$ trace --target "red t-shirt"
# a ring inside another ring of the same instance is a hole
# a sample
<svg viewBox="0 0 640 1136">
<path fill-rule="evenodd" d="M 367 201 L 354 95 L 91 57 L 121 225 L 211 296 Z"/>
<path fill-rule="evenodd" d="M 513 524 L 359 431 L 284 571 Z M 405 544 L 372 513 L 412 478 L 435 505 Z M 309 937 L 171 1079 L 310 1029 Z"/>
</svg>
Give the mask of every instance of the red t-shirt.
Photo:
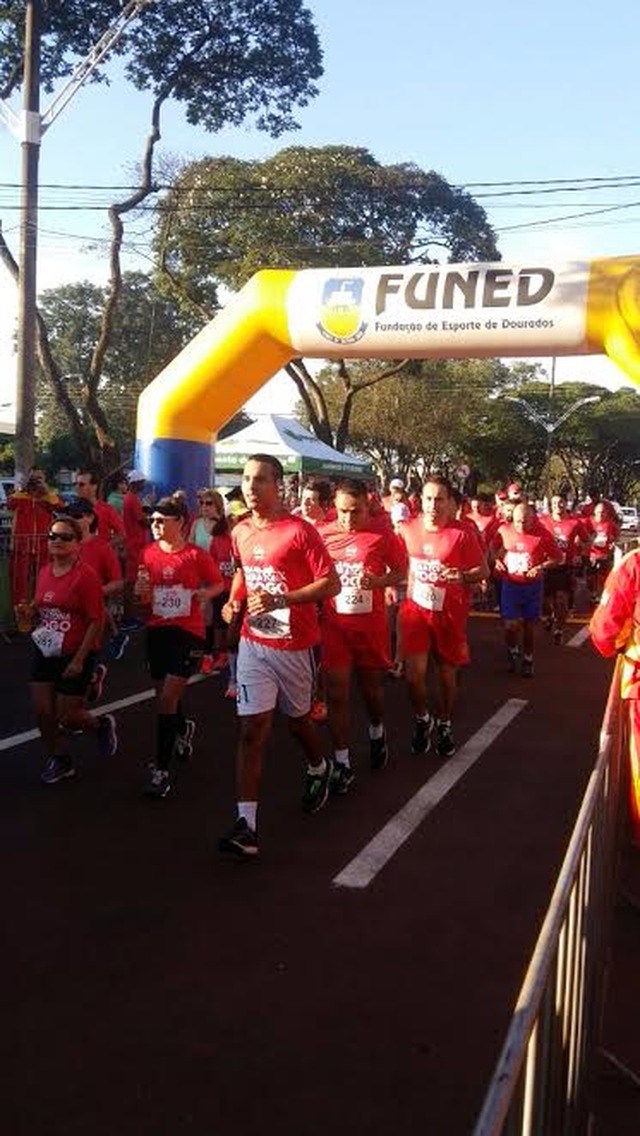
<svg viewBox="0 0 640 1136">
<path fill-rule="evenodd" d="M 538 566 L 548 559 L 560 560 L 560 550 L 548 530 L 541 525 L 533 532 L 517 533 L 512 524 L 500 525 L 496 539 L 496 557 L 505 564 L 506 572 L 500 576 L 516 583 L 532 583 L 533 579 L 526 576 L 528 570 Z"/>
<path fill-rule="evenodd" d="M 467 515 L 473 522 L 481 539 L 481 543 L 486 550 L 490 547 L 493 537 L 499 526 L 500 522 L 495 513 L 491 513 L 487 515 L 471 512 Z"/>
<path fill-rule="evenodd" d="M 81 543 L 79 550 L 79 559 L 90 566 L 95 572 L 103 586 L 122 579 L 122 573 L 118 559 L 111 545 L 99 537 L 95 536 Z"/>
<path fill-rule="evenodd" d="M 544 514 L 540 519 L 544 526 L 554 539 L 562 555 L 562 565 L 572 565 L 581 559 L 581 545 L 589 538 L 585 522 L 578 518 L 570 516 L 566 516 L 560 519 L 554 519 L 551 514 Z"/>
<path fill-rule="evenodd" d="M 239 522 L 232 531 L 233 558 L 242 569 L 247 592 L 265 591 L 274 594 L 286 594 L 332 573 L 332 561 L 316 529 L 301 518 L 287 514 L 262 526 L 257 526 L 251 518 Z M 245 616 L 242 631 L 243 637 L 278 649 L 291 650 L 302 650 L 315 644 L 319 637 L 317 605 L 311 602 L 292 606 L 259 616 Z"/>
<path fill-rule="evenodd" d="M 338 595 L 327 600 L 324 605 L 324 616 L 355 630 L 367 630 L 373 619 L 385 620 L 384 589 L 378 588 L 365 591 L 358 586 L 358 581 L 364 572 L 379 577 L 385 575 L 388 570 L 406 570 L 407 560 L 405 547 L 389 527 L 376 524 L 365 530 L 348 532 L 335 523 L 321 527 L 319 532 L 341 580 L 342 590 Z"/>
<path fill-rule="evenodd" d="M 131 492 L 127 492 L 124 497 L 123 504 L 123 512 L 122 516 L 126 538 L 127 552 L 131 555 L 139 553 L 146 543 L 148 533 L 143 506 L 139 497 Z"/>
<path fill-rule="evenodd" d="M 78 559 L 69 571 L 59 576 L 54 575 L 51 564 L 46 564 L 41 570 L 37 579 L 35 601 L 38 612 L 38 626 L 33 634 L 34 640 L 46 656 L 72 655 L 82 643 L 88 624 L 97 620 L 101 625 L 104 618 L 104 604 L 100 580 L 93 569 Z"/>
<path fill-rule="evenodd" d="M 195 591 L 201 587 L 218 584 L 223 581 L 217 564 L 208 552 L 190 543 L 175 551 L 164 551 L 157 542 L 146 547 L 142 553 L 141 562 L 148 569 L 152 591 L 151 613 L 148 620 L 148 627 L 167 626 L 180 628 L 202 638 L 205 633 L 204 620 L 201 605 L 195 597 Z"/>
<path fill-rule="evenodd" d="M 436 612 L 468 607 L 469 600 L 467 587 L 461 583 L 443 579 L 443 568 L 455 568 L 461 571 L 468 571 L 481 565 L 484 559 L 479 537 L 469 529 L 455 522 L 433 531 L 426 530 L 423 517 L 418 517 L 399 526 L 398 535 L 405 543 L 409 557 L 408 600 L 426 610 Z"/>
<path fill-rule="evenodd" d="M 216 562 L 220 571 L 225 587 L 225 591 L 229 591 L 235 570 L 232 547 L 231 534 L 227 532 L 215 535 L 211 539 L 209 551 Z"/>
<path fill-rule="evenodd" d="M 93 505 L 98 524 L 97 531 L 98 537 L 105 541 L 109 541 L 113 535 L 125 535 L 125 526 L 122 518 L 113 506 L 102 500 L 96 500 Z"/>
<path fill-rule="evenodd" d="M 605 560 L 609 558 L 618 535 L 618 527 L 616 523 L 608 520 L 604 521 L 596 521 L 591 517 L 589 521 L 589 532 L 591 539 L 591 545 L 589 551 L 589 558 L 592 562 L 601 560 Z"/>
</svg>

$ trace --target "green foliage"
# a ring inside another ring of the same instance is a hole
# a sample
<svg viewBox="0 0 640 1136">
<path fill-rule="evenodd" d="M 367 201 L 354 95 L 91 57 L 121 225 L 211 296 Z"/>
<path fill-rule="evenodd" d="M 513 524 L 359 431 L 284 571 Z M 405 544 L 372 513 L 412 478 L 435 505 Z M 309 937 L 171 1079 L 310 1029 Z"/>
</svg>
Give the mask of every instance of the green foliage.
<svg viewBox="0 0 640 1136">
<path fill-rule="evenodd" d="M 264 160 L 244 161 L 227 157 L 205 159 L 186 165 L 160 206 L 157 244 L 172 275 L 193 295 L 213 281 L 237 290 L 255 271 L 267 267 L 312 267 L 392 264 L 434 260 L 499 259 L 494 237 L 485 213 L 469 195 L 453 188 L 440 175 L 408 163 L 384 167 L 365 149 L 340 144 L 317 148 L 289 147 Z"/>
<path fill-rule="evenodd" d="M 154 99 L 171 97 L 183 104 L 188 122 L 211 132 L 252 119 L 257 127 L 275 136 L 296 126 L 292 109 L 306 105 L 317 92 L 315 82 L 322 72 L 320 47 L 311 14 L 298 0 L 155 0 L 132 21 L 115 51 L 126 56 L 125 73 L 138 90 L 151 92 Z M 57 78 L 69 74 L 74 63 L 84 56 L 123 10 L 120 0 L 49 0 L 43 7 L 42 83 L 49 90 Z M 21 80 L 25 6 L 22 2 L 0 5 L 0 84 L 7 91 Z"/>
<path fill-rule="evenodd" d="M 171 299 L 159 294 L 149 276 L 136 272 L 124 274 L 122 299 L 115 323 L 111 346 L 105 360 L 101 379 L 100 398 L 121 453 L 128 456 L 133 449 L 137 400 L 142 389 L 174 357 L 199 329 L 199 322 L 186 316 Z M 49 330 L 50 343 L 65 383 L 76 406 L 82 408 L 86 381 L 106 296 L 106 290 L 86 281 L 47 290 L 41 297 L 41 310 Z M 40 375 L 37 399 L 39 409 L 38 432 L 40 444 L 49 450 L 55 445 L 67 447 L 59 464 L 77 464 L 79 457 L 68 435 L 68 425 L 63 411 L 57 405 L 52 391 Z M 88 419 L 84 426 L 91 431 Z"/>
</svg>

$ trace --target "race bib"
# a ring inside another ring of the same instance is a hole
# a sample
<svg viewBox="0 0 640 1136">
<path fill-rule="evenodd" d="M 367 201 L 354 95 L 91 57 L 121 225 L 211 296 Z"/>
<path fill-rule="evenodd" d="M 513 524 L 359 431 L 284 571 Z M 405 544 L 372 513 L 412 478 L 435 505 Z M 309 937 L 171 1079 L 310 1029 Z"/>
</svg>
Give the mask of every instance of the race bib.
<svg viewBox="0 0 640 1136">
<path fill-rule="evenodd" d="M 604 533 L 597 533 L 594 538 L 593 542 L 594 546 L 599 547 L 605 547 L 607 543 L 607 535 Z"/>
<path fill-rule="evenodd" d="M 525 552 L 521 552 L 507 551 L 505 557 L 505 564 L 507 571 L 510 575 L 525 575 L 531 566 L 529 553 Z"/>
<path fill-rule="evenodd" d="M 161 586 L 155 585 L 153 589 L 153 614 L 165 619 L 172 619 L 188 617 L 191 613 L 192 597 L 192 591 L 181 585 Z"/>
<path fill-rule="evenodd" d="M 335 598 L 335 609 L 338 614 L 350 615 L 371 613 L 373 608 L 373 593 L 371 589 L 365 589 L 354 586 L 343 586 L 341 591 Z"/>
<path fill-rule="evenodd" d="M 411 593 L 411 597 L 415 603 L 427 610 L 434 611 L 443 611 L 445 596 L 445 588 L 425 582 L 414 581 Z"/>
<path fill-rule="evenodd" d="M 44 657 L 48 658 L 61 656 L 65 632 L 49 628 L 43 625 L 35 629 L 31 634 L 32 639 Z"/>
<path fill-rule="evenodd" d="M 289 607 L 255 615 L 247 615 L 246 622 L 248 629 L 255 635 L 268 639 L 279 639 L 291 637 L 291 615 Z"/>
</svg>

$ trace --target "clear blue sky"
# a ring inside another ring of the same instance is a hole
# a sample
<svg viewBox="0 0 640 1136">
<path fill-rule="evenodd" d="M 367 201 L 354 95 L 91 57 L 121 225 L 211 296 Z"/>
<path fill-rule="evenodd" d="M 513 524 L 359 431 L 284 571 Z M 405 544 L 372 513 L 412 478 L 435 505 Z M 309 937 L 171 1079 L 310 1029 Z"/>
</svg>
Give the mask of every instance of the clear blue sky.
<svg viewBox="0 0 640 1136">
<path fill-rule="evenodd" d="M 490 189 L 471 189 L 488 212 L 506 262 L 537 254 L 554 260 L 640 252 L 640 172 L 636 171 L 640 74 L 636 60 L 640 19 L 637 0 L 619 0 L 615 6 L 541 0 L 529 8 L 499 0 L 428 6 L 417 0 L 404 0 L 379 8 L 364 0 L 314 0 L 311 4 L 322 43 L 326 68 L 318 98 L 299 114 L 300 130 L 274 141 L 251 130 L 208 135 L 187 125 L 177 106 L 164 111 L 162 152 L 191 157 L 216 153 L 259 158 L 290 144 L 317 145 L 340 143 L 367 146 L 381 162 L 412 161 L 458 184 L 568 179 L 566 188 L 514 197 L 480 196 Z M 109 185 L 129 182 L 131 165 L 141 156 L 151 100 L 127 87 L 114 69 L 114 85 L 85 87 L 43 138 L 41 160 L 41 183 Z M 106 278 L 100 243 L 86 247 L 108 234 L 103 213 L 80 207 L 108 202 L 109 194 L 42 188 L 39 287 L 87 277 Z M 18 189 L 5 186 L 19 181 L 19 145 L 0 125 L 0 219 L 13 247 L 17 249 Z M 149 224 L 139 221 L 135 227 L 135 257 L 126 266 L 148 267 Z M 579 189 L 579 179 L 617 177 L 638 172 L 638 183 L 627 187 Z M 10 398 L 10 367 L 0 370 L 0 403 Z M 10 285 L 1 277 L 0 321 L 10 306 Z M 575 363 L 559 361 L 559 379 L 575 374 Z M 72 212 L 46 207 L 76 205 Z"/>
</svg>

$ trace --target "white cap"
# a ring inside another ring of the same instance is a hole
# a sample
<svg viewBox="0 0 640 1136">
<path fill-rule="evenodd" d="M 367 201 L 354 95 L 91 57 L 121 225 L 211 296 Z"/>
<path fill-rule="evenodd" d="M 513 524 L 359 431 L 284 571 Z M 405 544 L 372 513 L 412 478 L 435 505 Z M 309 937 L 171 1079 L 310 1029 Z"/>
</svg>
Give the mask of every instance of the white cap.
<svg viewBox="0 0 640 1136">
<path fill-rule="evenodd" d="M 396 524 L 400 522 L 408 520 L 410 517 L 410 511 L 408 506 L 402 502 L 398 502 L 391 506 L 390 514 L 392 523 Z"/>
<path fill-rule="evenodd" d="M 403 480 L 399 478 L 393 478 L 389 483 L 389 489 L 399 489 L 403 490 L 405 487 Z"/>
<path fill-rule="evenodd" d="M 147 480 L 145 475 L 141 470 L 134 469 L 127 475 L 127 479 L 128 483 L 132 484 L 145 482 Z"/>
</svg>

